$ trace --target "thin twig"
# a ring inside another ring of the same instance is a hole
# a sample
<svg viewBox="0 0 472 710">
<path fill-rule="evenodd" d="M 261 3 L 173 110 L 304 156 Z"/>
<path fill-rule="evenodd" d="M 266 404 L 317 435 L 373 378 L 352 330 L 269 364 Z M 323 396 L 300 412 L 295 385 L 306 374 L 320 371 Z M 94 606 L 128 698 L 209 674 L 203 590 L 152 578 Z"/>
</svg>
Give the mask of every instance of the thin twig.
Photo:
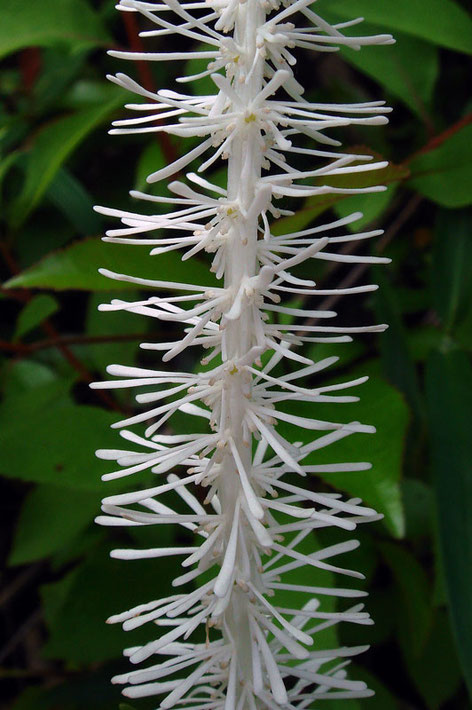
<svg viewBox="0 0 472 710">
<path fill-rule="evenodd" d="M 139 28 L 134 13 L 128 12 L 123 12 L 123 19 L 129 45 L 133 52 L 144 53 L 144 47 L 139 34 Z M 148 61 L 136 61 L 137 70 L 142 86 L 147 90 L 155 93 L 157 89 Z M 158 133 L 156 137 L 167 163 L 171 163 L 175 161 L 178 156 L 169 138 L 168 134 L 164 133 Z"/>
<path fill-rule="evenodd" d="M 79 375 L 81 380 L 89 383 L 95 380 L 89 371 L 67 346 L 59 341 L 56 346 L 66 360 Z M 15 260 L 6 243 L 0 243 L 0 249 L 7 265 L 12 275 L 18 274 L 20 270 Z M 121 408 L 109 394 L 109 393 L 101 390 L 97 390 L 97 395 L 106 406 L 116 411 L 122 411 Z M 58 339 L 59 335 L 56 329 L 50 321 L 47 319 L 41 323 L 41 328 L 50 339 Z M 24 296 L 22 300 L 26 302 L 30 301 L 33 297 L 32 292 L 28 289 L 24 289 Z"/>
</svg>

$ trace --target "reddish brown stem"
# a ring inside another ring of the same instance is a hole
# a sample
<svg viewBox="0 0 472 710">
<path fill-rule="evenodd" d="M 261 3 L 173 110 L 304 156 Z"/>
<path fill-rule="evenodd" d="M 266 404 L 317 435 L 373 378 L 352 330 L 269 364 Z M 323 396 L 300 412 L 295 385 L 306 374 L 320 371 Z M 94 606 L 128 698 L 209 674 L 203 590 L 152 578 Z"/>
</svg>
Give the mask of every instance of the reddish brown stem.
<svg viewBox="0 0 472 710">
<path fill-rule="evenodd" d="M 83 364 L 66 345 L 58 340 L 56 346 L 66 360 L 79 375 L 81 380 L 90 383 L 94 379 L 91 374 Z M 0 248 L 6 263 L 13 275 L 19 273 L 19 268 L 12 254 L 5 243 L 1 243 Z M 107 407 L 117 411 L 122 411 L 118 405 L 108 393 L 101 390 L 97 390 L 97 395 Z M 49 338 L 57 340 L 59 336 L 58 332 L 50 321 L 46 319 L 40 326 Z M 25 302 L 31 301 L 33 295 L 29 289 L 24 289 L 24 296 L 22 300 Z"/>
<path fill-rule="evenodd" d="M 139 27 L 134 13 L 124 11 L 123 15 L 124 23 L 130 48 L 134 52 L 142 53 L 145 50 L 139 34 Z M 156 86 L 148 63 L 144 61 L 136 61 L 138 73 L 142 86 L 149 91 L 156 92 Z M 174 162 L 178 158 L 175 149 L 166 133 L 160 133 L 156 136 L 165 158 L 168 163 Z"/>
<path fill-rule="evenodd" d="M 409 157 L 406 161 L 407 165 L 417 157 L 432 151 L 438 148 L 446 141 L 463 128 L 472 122 L 472 112 L 471 112 L 447 128 L 446 130 L 434 137 L 429 141 L 420 149 Z"/>
<path fill-rule="evenodd" d="M 34 86 L 41 69 L 42 59 L 40 50 L 36 47 L 31 47 L 23 50 L 19 56 L 19 66 L 22 79 L 22 84 L 26 93 L 30 93 Z"/>
</svg>

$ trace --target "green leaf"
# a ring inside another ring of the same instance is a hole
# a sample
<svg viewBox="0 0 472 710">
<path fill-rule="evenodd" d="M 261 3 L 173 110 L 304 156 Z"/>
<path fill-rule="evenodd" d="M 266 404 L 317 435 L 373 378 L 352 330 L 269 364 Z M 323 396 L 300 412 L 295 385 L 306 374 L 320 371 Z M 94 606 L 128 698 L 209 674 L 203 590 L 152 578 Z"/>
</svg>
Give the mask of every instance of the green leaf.
<svg viewBox="0 0 472 710">
<path fill-rule="evenodd" d="M 423 403 L 413 359 L 410 354 L 405 330 L 402 319 L 402 315 L 398 310 L 396 291 L 386 278 L 382 270 L 375 269 L 375 282 L 381 286 L 375 294 L 374 301 L 375 313 L 380 322 L 388 323 L 389 327 L 380 340 L 381 359 L 383 372 L 390 382 L 404 394 L 416 417 L 420 418 L 423 410 Z"/>
<path fill-rule="evenodd" d="M 109 682 L 114 669 L 106 666 L 102 668 L 94 668 L 87 672 L 79 672 L 75 669 L 67 675 L 67 680 L 53 684 L 47 684 L 36 687 L 27 688 L 16 700 L 9 710 L 90 710 L 91 698 L 93 698 L 93 710 L 117 710 L 121 694 L 119 688 Z M 125 706 L 130 710 L 135 710 L 129 706 Z M 141 710 L 145 710 L 141 703 L 140 705 Z"/>
<path fill-rule="evenodd" d="M 410 162 L 411 176 L 407 183 L 409 187 L 431 200 L 444 207 L 451 208 L 463 207 L 472 204 L 472 125 L 471 123 L 455 133 L 436 149 L 420 154 Z"/>
<path fill-rule="evenodd" d="M 181 570 L 180 563 L 174 559 L 160 560 L 135 560 L 131 562 L 109 559 L 108 550 L 100 548 L 89 554 L 85 561 L 60 581 L 41 587 L 46 619 L 50 634 L 44 650 L 46 657 L 66 660 L 72 663 L 87 664 L 120 657 L 123 647 L 141 644 L 157 637 L 166 632 L 151 624 L 147 624 L 141 629 L 124 633 L 119 624 L 105 624 L 107 617 L 135 606 L 173 593 L 171 584 L 172 580 Z"/>
<path fill-rule="evenodd" d="M 101 230 L 101 221 L 97 214 L 93 209 L 93 202 L 90 194 L 71 172 L 62 166 L 58 171 L 47 191 L 46 196 L 64 215 L 75 228 L 78 233 L 84 236 L 92 236 L 98 234 Z"/>
<path fill-rule="evenodd" d="M 81 560 L 99 545 L 104 543 L 109 536 L 109 532 L 99 525 L 93 524 L 83 528 L 79 534 L 65 540 L 63 545 L 51 554 L 49 562 L 51 570 L 55 572 L 64 571 L 65 568 L 70 569 L 72 563 L 76 563 Z M 99 511 L 95 507 L 95 516 Z"/>
<path fill-rule="evenodd" d="M 22 564 L 47 557 L 59 550 L 89 525 L 99 510 L 99 493 L 79 490 L 72 491 L 68 488 L 48 485 L 39 485 L 26 497 L 21 510 L 13 543 L 9 558 L 9 564 L 13 565 Z"/>
<path fill-rule="evenodd" d="M 374 3 L 370 0 L 318 0 L 314 10 L 327 18 L 329 14 L 347 21 L 361 15 L 366 21 L 374 23 L 390 33 L 400 31 L 450 49 L 472 54 L 472 21 L 469 13 L 453 0 L 378 0 Z M 358 29 L 364 33 L 363 25 Z"/>
<path fill-rule="evenodd" d="M 1 157 L 0 168 L 0 205 L 3 201 L 2 190 L 2 184 L 11 167 L 12 167 L 21 155 L 20 151 L 13 151 Z"/>
<path fill-rule="evenodd" d="M 17 320 L 14 338 L 16 340 L 20 339 L 26 334 L 33 330 L 59 309 L 59 305 L 54 297 L 47 294 L 39 294 L 31 299 L 24 307 L 20 313 Z"/>
<path fill-rule="evenodd" d="M 65 392 L 69 389 L 70 383 L 58 381 L 56 373 L 45 364 L 31 360 L 23 359 L 15 362 L 9 361 L 4 364 L 1 371 L 2 394 L 5 398 L 10 397 L 14 397 L 22 393 L 28 392 L 32 388 L 48 385 L 55 387 L 59 384 L 60 391 Z"/>
<path fill-rule="evenodd" d="M 472 351 L 472 308 L 470 308 L 467 313 L 454 328 L 454 339 L 459 345 L 461 347 L 468 351 Z"/>
<path fill-rule="evenodd" d="M 101 22 L 99 17 L 91 8 L 89 3 L 84 0 L 33 0 L 22 0 L 21 7 L 18 0 L 2 0 L 2 21 L 0 25 L 0 58 L 26 47 L 43 46 L 65 45 L 77 50 L 83 48 L 88 48 L 108 43 L 110 38 Z"/>
<path fill-rule="evenodd" d="M 356 700 L 349 700 L 349 708 L 346 708 L 346 700 L 342 699 L 341 700 L 329 699 L 325 699 L 323 702 L 323 707 L 327 710 L 361 710 L 362 708 L 360 701 Z M 349 679 L 354 679 L 353 675 L 349 674 Z"/>
<path fill-rule="evenodd" d="M 138 339 L 127 341 L 118 340 L 119 336 L 129 333 L 145 332 L 147 324 L 145 320 L 139 322 L 134 314 L 123 311 L 110 311 L 102 312 L 98 311 L 98 305 L 103 302 L 103 296 L 96 294 L 91 294 L 89 300 L 86 321 L 86 331 L 89 336 L 102 336 L 107 335 L 117 338 L 117 342 L 103 343 L 96 345 L 89 345 L 90 356 L 95 370 L 103 374 L 110 363 L 133 364 L 135 353 L 139 343 Z M 130 292 L 111 292 L 110 298 L 126 299 L 132 300 Z M 120 391 L 128 398 L 129 392 Z M 139 300 L 138 294 L 135 300 Z"/>
<path fill-rule="evenodd" d="M 306 356 L 311 359 L 321 360 L 330 357 L 338 357 L 339 361 L 333 367 L 338 367 L 345 368 L 350 364 L 361 358 L 364 354 L 366 350 L 365 344 L 359 339 L 353 339 L 351 342 L 343 344 L 342 350 L 337 343 L 319 343 L 307 346 Z"/>
<path fill-rule="evenodd" d="M 472 307 L 472 223 L 470 211 L 449 211 L 441 210 L 438 215 L 433 246 L 432 274 L 431 287 L 434 306 L 446 330 L 450 331 L 468 312 Z"/>
<path fill-rule="evenodd" d="M 52 114 L 56 111 L 58 106 L 63 107 L 65 111 L 74 107 L 69 106 L 68 96 L 78 82 L 81 72 L 86 71 L 85 67 L 87 60 L 87 51 L 81 51 L 72 53 L 69 47 L 54 47 L 41 50 L 41 69 L 31 89 L 31 99 L 34 103 L 36 113 L 41 116 Z M 100 103 L 100 97 L 94 103 Z"/>
<path fill-rule="evenodd" d="M 104 471 L 93 455 L 96 448 L 116 447 L 116 434 L 108 430 L 110 424 L 118 419 L 117 415 L 96 407 L 73 404 L 64 392 L 65 382 L 59 381 L 34 388 L 15 396 L 5 397 L 0 407 L 0 448 L 1 472 L 8 477 L 84 490 L 104 490 L 99 476 Z"/>
<path fill-rule="evenodd" d="M 44 126 L 37 136 L 29 153 L 24 183 L 19 195 L 11 207 L 11 223 L 16 229 L 24 222 L 41 200 L 44 194 L 51 184 L 61 166 L 89 133 L 109 118 L 111 114 L 123 102 L 122 90 L 115 91 L 109 101 L 92 106 L 67 116 L 56 119 Z"/>
<path fill-rule="evenodd" d="M 283 217 L 274 222 L 272 230 L 275 235 L 279 235 L 303 229 L 308 225 L 318 216 L 335 205 L 337 206 L 344 202 L 348 203 L 352 198 L 351 196 L 335 194 L 309 197 L 293 216 Z M 343 176 L 330 176 L 329 185 L 336 187 L 360 188 L 381 185 L 389 186 L 397 184 L 409 176 L 409 169 L 405 165 L 390 163 L 386 168 Z M 373 160 L 378 161 L 383 160 L 382 156 L 365 146 L 351 146 L 346 152 L 357 154 L 371 155 Z M 367 195 L 360 197 L 367 202 L 372 198 L 377 199 L 377 194 Z M 354 223 L 352 228 L 356 229 L 363 221 Z M 327 182 L 320 179 L 316 184 L 324 184 Z"/>
<path fill-rule="evenodd" d="M 367 226 L 380 219 L 393 200 L 396 190 L 396 186 L 392 186 L 388 190 L 378 193 L 372 193 L 356 195 L 340 201 L 333 205 L 334 212 L 341 218 L 348 216 L 354 212 L 360 212 L 364 215 L 355 222 L 347 225 L 347 228 L 353 231 L 358 231 Z"/>
<path fill-rule="evenodd" d="M 432 350 L 437 348 L 444 336 L 441 330 L 433 326 L 422 326 L 407 330 L 408 350 L 415 361 L 425 361 Z"/>
<path fill-rule="evenodd" d="M 215 91 L 215 84 L 210 76 L 208 75 L 189 83 L 192 88 L 191 93 L 197 95 L 212 95 Z M 185 76 L 191 76 L 199 74 L 207 70 L 207 62 L 202 62 L 202 59 L 194 58 L 186 62 L 185 67 Z M 212 45 L 204 43 L 199 43 L 195 49 L 199 51 L 210 51 L 213 49 Z"/>
<path fill-rule="evenodd" d="M 376 46 L 366 47 L 358 52 L 348 48 L 342 48 L 341 53 L 346 61 L 365 74 L 375 80 L 390 93 L 402 101 L 422 119 L 428 116 L 428 108 L 431 103 L 439 69 L 438 52 L 435 47 L 422 40 L 397 32 L 395 47 Z M 367 34 L 375 34 L 383 30 L 377 26 L 362 24 L 363 31 Z"/>
<path fill-rule="evenodd" d="M 48 710 L 48 704 L 44 700 L 42 688 L 34 687 L 28 688 L 17 697 L 15 699 L 14 703 L 11 708 L 11 710 Z"/>
<path fill-rule="evenodd" d="M 472 696 L 472 607 L 470 603 L 470 591 L 472 587 L 472 518 L 470 514 L 472 507 L 472 481 L 470 465 L 472 460 L 472 439 L 470 435 L 470 423 L 472 419 L 472 367 L 466 355 L 459 351 L 433 352 L 427 362 L 426 385 L 431 431 L 431 442 L 440 546 L 452 625 L 465 679 Z"/>
<path fill-rule="evenodd" d="M 159 194 L 163 186 L 159 183 L 148 184 L 146 180 L 151 173 L 165 167 L 165 157 L 159 144 L 155 139 L 142 152 L 136 168 L 135 189 L 141 191 Z"/>
<path fill-rule="evenodd" d="M 368 687 L 375 691 L 375 696 L 371 698 L 359 700 L 361 708 L 368 710 L 399 710 L 399 704 L 397 700 L 391 693 L 378 679 L 378 678 L 364 668 L 352 663 L 352 671 L 350 677 L 362 680 L 367 683 Z"/>
<path fill-rule="evenodd" d="M 290 583 L 300 585 L 314 585 L 331 588 L 335 586 L 335 574 L 327 570 L 316 569 L 307 565 L 304 565 L 290 572 Z M 277 590 L 272 603 L 282 607 L 300 609 L 306 602 L 306 594 L 289 590 Z M 338 635 L 338 626 L 331 625 L 316 633 L 317 648 L 328 649 L 336 648 L 339 644 Z M 314 534 L 310 534 L 297 544 L 297 551 L 302 554 L 309 555 L 321 549 L 324 545 Z M 327 595 L 319 597 L 320 603 L 320 611 L 328 613 L 337 611 L 337 599 Z M 292 521 L 288 516 L 281 514 L 276 514 L 277 521 L 281 524 L 288 524 Z M 288 533 L 285 537 L 285 545 L 289 543 L 296 535 Z M 282 563 L 290 561 L 289 557 L 283 557 Z"/>
<path fill-rule="evenodd" d="M 87 239 L 73 244 L 67 248 L 53 252 L 35 265 L 9 280 L 3 287 L 8 288 L 49 288 L 58 290 L 77 289 L 104 291 L 116 289 L 117 282 L 107 278 L 98 273 L 98 268 L 102 267 L 118 272 L 146 278 L 206 284 L 210 285 L 215 282 L 207 264 L 195 258 L 190 260 L 182 261 L 178 253 L 170 252 L 151 258 L 147 249 L 139 246 L 110 244 L 97 239 Z M 136 290 L 136 284 L 120 283 L 120 288 L 130 288 Z"/>
<path fill-rule="evenodd" d="M 431 586 L 422 567 L 408 550 L 392 543 L 381 543 L 380 550 L 385 561 L 390 568 L 397 588 L 402 599 L 405 610 L 405 617 L 401 624 L 405 627 L 405 632 L 410 641 L 412 657 L 419 657 L 424 647 L 432 624 L 433 612 L 431 593 Z"/>
<path fill-rule="evenodd" d="M 314 464 L 340 462 L 369 461 L 373 466 L 371 470 L 357 472 L 324 474 L 325 480 L 329 485 L 360 497 L 385 516 L 384 522 L 391 533 L 396 537 L 403 537 L 405 527 L 400 485 L 405 435 L 408 422 L 408 409 L 400 393 L 376 375 L 356 393 L 360 395 L 360 402 L 352 404 L 322 404 L 315 407 L 298 402 L 294 413 L 301 416 L 315 416 L 324 420 L 336 422 L 359 421 L 377 426 L 377 434 L 354 434 L 307 457 L 305 461 Z M 313 439 L 312 434 L 280 422 L 278 426 L 279 431 L 290 439 L 308 441 Z M 350 372 L 343 380 L 352 379 L 367 373 L 365 368 L 361 371 Z"/>
<path fill-rule="evenodd" d="M 462 684 L 461 672 L 447 615 L 446 609 L 439 609 L 434 612 L 431 629 L 422 652 L 419 656 L 414 656 L 411 651 L 411 636 L 405 629 L 399 628 L 400 642 L 405 659 L 405 665 L 419 693 L 423 698 L 429 710 L 440 710 L 446 706 L 445 704 L 454 697 Z M 440 659 L 440 667 L 438 670 L 438 659 Z"/>
</svg>

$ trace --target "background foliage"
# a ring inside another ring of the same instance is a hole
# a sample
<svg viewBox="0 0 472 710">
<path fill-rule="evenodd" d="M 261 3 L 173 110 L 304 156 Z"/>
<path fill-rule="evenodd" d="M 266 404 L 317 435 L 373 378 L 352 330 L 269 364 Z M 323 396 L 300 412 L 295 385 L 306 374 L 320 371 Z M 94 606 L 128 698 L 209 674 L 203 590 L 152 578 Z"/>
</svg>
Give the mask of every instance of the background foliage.
<svg viewBox="0 0 472 710">
<path fill-rule="evenodd" d="M 1 299 L 0 356 L 2 399 L 0 405 L 2 560 L 0 675 L 2 707 L 17 710 L 106 710 L 118 707 L 119 695 L 107 680 L 121 665 L 121 646 L 130 641 L 121 630 L 103 625 L 107 615 L 166 592 L 174 572 L 172 563 L 111 561 L 107 554 L 114 541 L 129 542 L 129 532 L 99 529 L 92 524 L 104 489 L 111 495 L 114 485 L 99 482 L 104 466 L 93 458 L 94 448 L 117 445 L 107 426 L 133 405 L 127 395 L 88 390 L 88 381 L 101 378 L 108 362 L 147 362 L 136 346 L 148 325 L 129 314 L 96 314 L 97 303 L 110 298 L 113 284 L 97 274 L 98 265 L 143 275 L 163 273 L 172 281 L 180 275 L 193 282 L 205 277 L 206 265 L 197 259 L 182 264 L 172 252 L 153 261 L 139 248 L 110 246 L 98 240 L 105 226 L 92 208 L 92 202 L 126 208 L 128 188 L 146 189 L 144 177 L 183 150 L 179 141 L 143 137 L 107 138 L 104 127 L 121 113 L 126 97 L 103 79 L 106 72 L 123 69 L 105 55 L 105 46 L 140 48 L 134 14 L 116 13 L 110 0 L 2 0 L 0 11 L 0 81 Z M 393 265 L 370 274 L 362 267 L 322 269 L 316 274 L 318 282 L 348 284 L 372 279 L 382 285 L 376 295 L 339 303 L 342 322 L 383 320 L 391 324 L 388 333 L 336 348 L 341 358 L 333 377 L 367 373 L 373 376 L 363 389 L 354 417 L 378 426 L 377 437 L 348 439 L 338 445 L 339 460 L 365 458 L 375 463 L 372 472 L 333 475 L 324 484 L 362 497 L 384 514 L 384 521 L 361 531 L 357 567 L 365 572 L 375 626 L 340 628 L 340 643 L 373 643 L 354 670 L 377 690 L 376 699 L 339 704 L 343 710 L 465 710 L 472 685 L 472 445 L 469 427 L 472 420 L 472 210 L 472 106 L 469 93 L 472 22 L 468 0 L 317 0 L 317 10 L 333 22 L 361 15 L 367 20 L 363 31 L 394 32 L 397 46 L 303 57 L 299 72 L 311 98 L 330 101 L 362 101 L 386 97 L 395 110 L 388 128 L 350 129 L 341 136 L 349 147 L 365 144 L 392 163 L 378 175 L 359 173 L 359 180 L 387 183 L 389 192 L 375 196 L 309 198 L 295 218 L 284 218 L 276 228 L 283 232 L 287 222 L 307 225 L 323 213 L 364 212 L 363 224 L 382 226 L 386 231 L 372 248 L 393 258 Z M 137 77 L 148 88 L 173 86 L 166 65 L 137 65 Z M 137 542 L 170 540 L 175 531 L 161 527 L 157 532 L 130 529 Z M 159 324 L 145 338 L 163 339 Z M 331 347 L 317 346 L 316 357 L 331 353 Z M 337 710 L 339 705 L 324 703 L 325 710 Z"/>
</svg>

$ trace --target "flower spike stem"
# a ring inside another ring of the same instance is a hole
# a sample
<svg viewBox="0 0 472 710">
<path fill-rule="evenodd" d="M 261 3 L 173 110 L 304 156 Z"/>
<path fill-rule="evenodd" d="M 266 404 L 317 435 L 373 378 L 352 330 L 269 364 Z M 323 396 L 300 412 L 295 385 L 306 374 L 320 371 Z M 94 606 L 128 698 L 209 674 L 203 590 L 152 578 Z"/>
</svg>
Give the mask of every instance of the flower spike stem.
<svg viewBox="0 0 472 710">
<path fill-rule="evenodd" d="M 146 245 L 156 260 L 156 280 L 102 270 L 107 277 L 153 289 L 155 294 L 134 303 L 115 299 L 101 310 L 123 310 L 182 325 L 184 336 L 178 341 L 140 344 L 143 349 L 161 351 L 164 364 L 192 345 L 207 349 L 198 372 L 109 365 L 111 380 L 91 385 L 96 388 L 139 387 L 137 402 L 148 407 L 114 425 L 134 449 L 98 450 L 97 455 L 118 464 L 104 479 L 136 477 L 136 491 L 105 497 L 99 523 L 111 526 L 175 525 L 185 529 L 188 546 L 114 551 L 111 556 L 126 560 L 182 556 L 182 573 L 173 582 L 176 593 L 109 618 L 129 631 L 149 622 L 162 629 L 154 641 L 124 651 L 134 665 L 148 660 L 148 665 L 113 678 L 130 698 L 160 695 L 160 707 L 193 710 L 273 710 L 277 708 L 310 708 L 315 700 L 368 697 L 372 693 L 363 682 L 349 679 L 346 667 L 365 647 L 323 649 L 315 634 L 337 623 L 371 624 L 361 603 L 336 612 L 323 610 L 323 597 L 356 600 L 365 592 L 322 585 L 326 572 L 362 579 L 361 574 L 338 565 L 337 557 L 358 547 L 356 539 L 306 551 L 314 530 L 335 526 L 352 533 L 358 525 L 381 517 L 357 499 L 345 500 L 337 493 L 316 493 L 307 482 L 308 476 L 370 469 L 367 462 L 339 463 L 333 446 L 333 464 L 316 463 L 316 452 L 358 432 L 373 433 L 374 427 L 357 422 L 333 422 L 304 416 L 297 403 L 311 403 L 311 413 L 322 416 L 322 402 L 353 402 L 358 398 L 344 392 L 367 378 L 331 385 L 305 386 L 306 379 L 329 368 L 338 358 L 313 361 L 298 350 L 305 343 L 348 343 L 353 333 L 380 332 L 387 326 L 332 327 L 333 311 L 316 310 L 316 296 L 370 292 L 376 287 L 370 284 L 346 289 L 317 289 L 315 281 L 293 274 L 298 264 L 312 259 L 356 263 L 386 263 L 387 259 L 339 254 L 337 244 L 379 236 L 379 229 L 355 234 L 346 229 L 360 214 L 286 234 L 272 233 L 273 220 L 294 213 L 280 207 L 280 199 L 380 191 L 383 187 L 345 188 L 331 186 L 332 177 L 379 169 L 386 165 L 367 156 L 341 152 L 331 130 L 345 125 L 384 125 L 388 109 L 380 102 L 334 105 L 310 103 L 296 78 L 294 49 L 334 52 L 341 45 L 357 50 L 368 44 L 391 44 L 390 35 L 348 37 L 344 32 L 358 20 L 331 26 L 313 11 L 313 0 L 209 0 L 199 2 L 120 0 L 118 10 L 142 14 L 147 27 L 142 37 L 173 37 L 171 52 L 109 52 L 117 58 L 142 61 L 201 60 L 198 74 L 176 78 L 179 85 L 211 76 L 215 92 L 200 96 L 171 90 L 149 91 L 123 73 L 109 79 L 140 96 L 140 102 L 127 105 L 133 117 L 115 121 L 112 133 L 160 133 L 199 140 L 182 157 L 149 176 L 148 182 L 166 181 L 197 163 L 197 170 L 167 184 L 172 197 L 132 192 L 133 197 L 155 204 L 144 215 L 101 207 L 97 211 L 122 221 L 103 238 L 110 243 Z M 159 254 L 180 249 L 183 260 L 204 252 L 212 255 L 213 286 L 166 281 L 159 267 Z M 207 433 L 170 434 L 166 424 L 177 410 L 207 422 Z M 226 165 L 226 188 L 211 182 L 211 168 Z M 287 431 L 311 431 L 306 444 L 288 437 Z M 314 303 L 314 310 L 285 303 L 290 296 Z M 296 571 L 305 566 L 312 571 L 312 583 L 300 582 Z M 285 357 L 293 362 L 289 375 L 280 366 Z M 168 493 L 175 496 L 176 506 L 170 507 Z M 291 167 L 293 156 L 302 167 Z"/>
</svg>

